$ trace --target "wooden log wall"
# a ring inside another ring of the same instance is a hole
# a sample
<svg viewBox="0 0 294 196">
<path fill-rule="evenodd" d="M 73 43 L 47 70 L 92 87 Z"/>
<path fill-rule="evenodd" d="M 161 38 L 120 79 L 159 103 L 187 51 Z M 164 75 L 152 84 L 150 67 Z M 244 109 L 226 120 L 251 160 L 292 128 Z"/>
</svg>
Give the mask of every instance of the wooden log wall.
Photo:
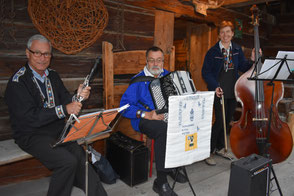
<svg viewBox="0 0 294 196">
<path fill-rule="evenodd" d="M 94 64 L 96 57 L 101 56 L 102 46 L 102 41 L 107 41 L 113 44 L 115 50 L 128 50 L 145 49 L 153 45 L 154 25 L 155 12 L 142 8 L 123 4 L 117 1 L 105 0 L 104 3 L 109 14 L 109 20 L 103 34 L 93 45 L 74 55 L 66 55 L 53 48 L 53 57 L 50 67 L 58 72 L 64 81 L 67 88 L 72 92 L 77 88 L 78 84 L 83 82 L 84 78 L 88 73 Z M 9 120 L 6 106 L 3 99 L 7 81 L 12 74 L 25 64 L 26 60 L 25 51 L 27 41 L 29 37 L 39 32 L 32 23 L 27 11 L 27 1 L 19 0 L 14 0 L 14 5 L 13 9 L 15 13 L 15 17 L 11 20 L 8 15 L 4 16 L 4 20 L 0 22 L 0 28 L 4 28 L 4 36 L 0 38 L 0 125 L 0 140 L 11 138 L 11 131 L 9 125 Z M 88 109 L 93 108 L 103 108 L 102 93 L 103 95 L 102 76 L 102 63 L 98 68 L 98 73 L 92 85 L 92 92 L 89 100 L 85 103 L 84 108 Z M 9 0 L 4 0 L 5 13 L 9 13 L 11 9 L 11 4 Z"/>
<path fill-rule="evenodd" d="M 72 77 L 78 77 L 85 76 L 93 64 L 96 57 L 101 54 L 102 40 L 105 40 L 113 43 L 114 47 L 117 45 L 118 37 L 122 35 L 123 43 L 123 47 L 115 48 L 116 49 L 134 50 L 135 49 L 144 49 L 153 44 L 154 22 L 154 13 L 146 9 L 121 4 L 114 1 L 104 1 L 109 14 L 109 22 L 102 36 L 90 47 L 75 55 L 66 55 L 54 49 L 53 51 L 54 55 L 52 62 L 52 68 L 57 70 L 63 78 Z M 13 27 L 15 30 L 13 37 L 8 34 L 10 32 L 5 32 L 4 40 L 1 40 L 0 45 L 1 70 L 0 77 L 1 80 L 6 79 L 26 61 L 24 52 L 27 39 L 32 35 L 38 33 L 38 30 L 33 25 L 27 12 L 27 6 L 25 1 L 19 0 L 15 0 L 14 2 L 15 17 L 13 20 Z M 12 24 L 8 22 L 8 19 L 4 19 L 3 28 L 8 29 Z M 119 12 L 124 12 L 124 18 L 120 18 Z M 121 29 L 117 23 L 117 22 L 125 24 Z M 101 71 L 99 76 L 101 78 Z M 11 4 L 6 4 L 7 6 Z"/>
<path fill-rule="evenodd" d="M 122 1 L 104 0 L 104 2 L 109 14 L 109 22 L 103 34 L 93 45 L 74 55 L 66 55 L 53 48 L 53 56 L 51 68 L 56 70 L 62 77 L 68 89 L 72 92 L 76 89 L 78 83 L 81 83 L 93 65 L 97 56 L 101 56 L 102 46 L 102 41 L 107 41 L 112 43 L 115 50 L 126 50 L 145 49 L 153 45 L 155 33 L 155 14 L 157 9 L 174 12 L 175 20 L 174 43 L 176 46 L 176 69 L 185 69 L 193 72 L 193 78 L 197 78 L 196 84 L 198 90 L 205 90 L 204 83 L 200 76 L 200 72 L 205 54 L 208 48 L 214 44 L 217 39 L 216 35 L 210 32 L 216 32 L 216 25 L 222 20 L 230 20 L 236 18 L 243 20 L 243 38 L 233 40 L 245 47 L 245 54 L 250 54 L 249 48 L 253 48 L 253 33 L 249 17 L 250 13 L 243 14 L 223 8 L 208 11 L 208 16 L 206 17 L 194 13 L 194 7 L 183 5 L 175 1 L 173 4 L 178 6 L 168 5 L 162 1 L 142 1 L 142 3 L 126 0 Z M 5 15 L 3 19 L 0 23 L 0 27 L 4 29 L 4 35 L 0 39 L 0 125 L 3 119 L 7 125 L 9 120 L 7 116 L 7 109 L 4 104 L 3 97 L 8 78 L 26 62 L 25 51 L 27 39 L 32 35 L 39 32 L 32 23 L 27 11 L 27 1 L 19 0 L 14 0 L 14 6 L 15 18 L 9 18 L 9 12 L 11 10 L 11 4 L 9 0 L 4 0 Z M 102 64 L 98 69 L 98 74 L 92 85 L 92 93 L 89 100 L 85 104 L 85 108 L 103 108 Z M 9 138 L 10 135 L 4 127 L 0 133 L 0 140 Z M 260 28 L 261 42 L 266 41 L 266 29 Z M 204 26 L 212 31 L 206 33 L 205 29 L 200 30 Z M 202 35 L 196 35 L 198 31 L 203 31 Z M 193 39 L 197 46 L 193 49 Z"/>
</svg>

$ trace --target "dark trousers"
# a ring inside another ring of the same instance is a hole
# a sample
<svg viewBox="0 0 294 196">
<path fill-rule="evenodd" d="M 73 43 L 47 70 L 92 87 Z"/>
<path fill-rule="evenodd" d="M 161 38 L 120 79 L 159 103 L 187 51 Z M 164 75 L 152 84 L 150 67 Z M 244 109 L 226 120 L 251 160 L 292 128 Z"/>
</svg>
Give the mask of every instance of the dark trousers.
<svg viewBox="0 0 294 196">
<path fill-rule="evenodd" d="M 224 134 L 223 117 L 222 110 L 221 99 L 215 96 L 214 103 L 215 121 L 212 127 L 211 140 L 211 153 L 212 153 L 216 150 L 220 150 L 225 147 L 224 142 Z M 225 109 L 226 127 L 227 133 L 229 132 L 229 128 L 230 128 L 229 124 L 234 114 L 236 106 L 236 102 L 237 103 L 235 99 L 225 99 L 224 101 Z"/>
<path fill-rule="evenodd" d="M 168 169 L 165 169 L 164 165 L 165 165 L 166 142 L 167 132 L 167 125 L 168 124 L 163 121 L 142 119 L 140 122 L 139 127 L 140 131 L 148 136 L 149 138 L 154 139 L 154 148 L 155 154 L 156 170 L 159 171 L 168 171 Z"/>
<path fill-rule="evenodd" d="M 72 191 L 73 185 L 85 191 L 85 153 L 81 146 L 79 146 L 76 142 L 72 142 L 53 148 L 50 146 L 56 141 L 54 138 L 47 136 L 39 136 L 24 137 L 15 141 L 22 149 L 30 154 L 39 160 L 46 167 L 53 172 L 51 178 L 47 196 L 70 196 Z M 102 185 L 99 177 L 91 165 L 89 165 L 88 186 L 88 190 L 89 196 L 103 196 L 107 194 Z"/>
</svg>

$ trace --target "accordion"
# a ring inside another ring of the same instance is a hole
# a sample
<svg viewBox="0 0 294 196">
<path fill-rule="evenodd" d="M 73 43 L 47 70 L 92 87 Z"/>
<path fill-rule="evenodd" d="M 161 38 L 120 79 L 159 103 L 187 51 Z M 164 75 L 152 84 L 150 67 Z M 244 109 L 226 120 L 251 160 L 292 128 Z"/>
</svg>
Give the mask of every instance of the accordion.
<svg viewBox="0 0 294 196">
<path fill-rule="evenodd" d="M 176 71 L 170 73 L 163 77 L 155 79 L 156 80 L 151 81 L 149 88 L 153 99 L 154 105 L 156 109 L 157 114 L 165 113 L 164 114 L 164 120 L 167 121 L 168 117 L 168 97 L 174 95 L 179 95 L 192 94 L 196 92 L 196 88 L 195 88 L 193 80 L 192 80 L 189 72 L 185 71 Z"/>
</svg>

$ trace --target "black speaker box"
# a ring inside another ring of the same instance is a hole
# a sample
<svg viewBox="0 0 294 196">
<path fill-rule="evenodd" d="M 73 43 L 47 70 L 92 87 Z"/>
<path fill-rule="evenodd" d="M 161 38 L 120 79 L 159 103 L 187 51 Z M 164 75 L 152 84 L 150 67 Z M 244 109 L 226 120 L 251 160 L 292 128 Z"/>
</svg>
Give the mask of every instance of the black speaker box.
<svg viewBox="0 0 294 196">
<path fill-rule="evenodd" d="M 144 182 L 148 180 L 148 147 L 144 146 L 142 142 L 132 139 L 124 135 L 120 132 L 116 132 L 111 135 L 106 141 L 106 157 L 114 169 L 120 177 L 120 179 L 131 187 L 140 183 Z"/>
<path fill-rule="evenodd" d="M 253 154 L 238 160 L 231 163 L 231 169 L 229 187 L 228 196 L 264 196 L 268 194 L 269 183 L 270 179 L 271 165 L 271 160 L 256 154 Z"/>
</svg>

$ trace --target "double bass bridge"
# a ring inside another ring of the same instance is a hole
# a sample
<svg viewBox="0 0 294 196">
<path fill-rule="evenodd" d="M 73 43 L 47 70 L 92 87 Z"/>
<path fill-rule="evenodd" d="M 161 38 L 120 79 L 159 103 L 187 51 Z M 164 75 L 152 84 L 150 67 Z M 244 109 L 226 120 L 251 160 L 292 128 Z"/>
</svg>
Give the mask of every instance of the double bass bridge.
<svg viewBox="0 0 294 196">
<path fill-rule="evenodd" d="M 252 120 L 255 122 L 267 122 L 268 120 L 268 118 L 264 117 L 266 118 L 253 118 Z"/>
</svg>

